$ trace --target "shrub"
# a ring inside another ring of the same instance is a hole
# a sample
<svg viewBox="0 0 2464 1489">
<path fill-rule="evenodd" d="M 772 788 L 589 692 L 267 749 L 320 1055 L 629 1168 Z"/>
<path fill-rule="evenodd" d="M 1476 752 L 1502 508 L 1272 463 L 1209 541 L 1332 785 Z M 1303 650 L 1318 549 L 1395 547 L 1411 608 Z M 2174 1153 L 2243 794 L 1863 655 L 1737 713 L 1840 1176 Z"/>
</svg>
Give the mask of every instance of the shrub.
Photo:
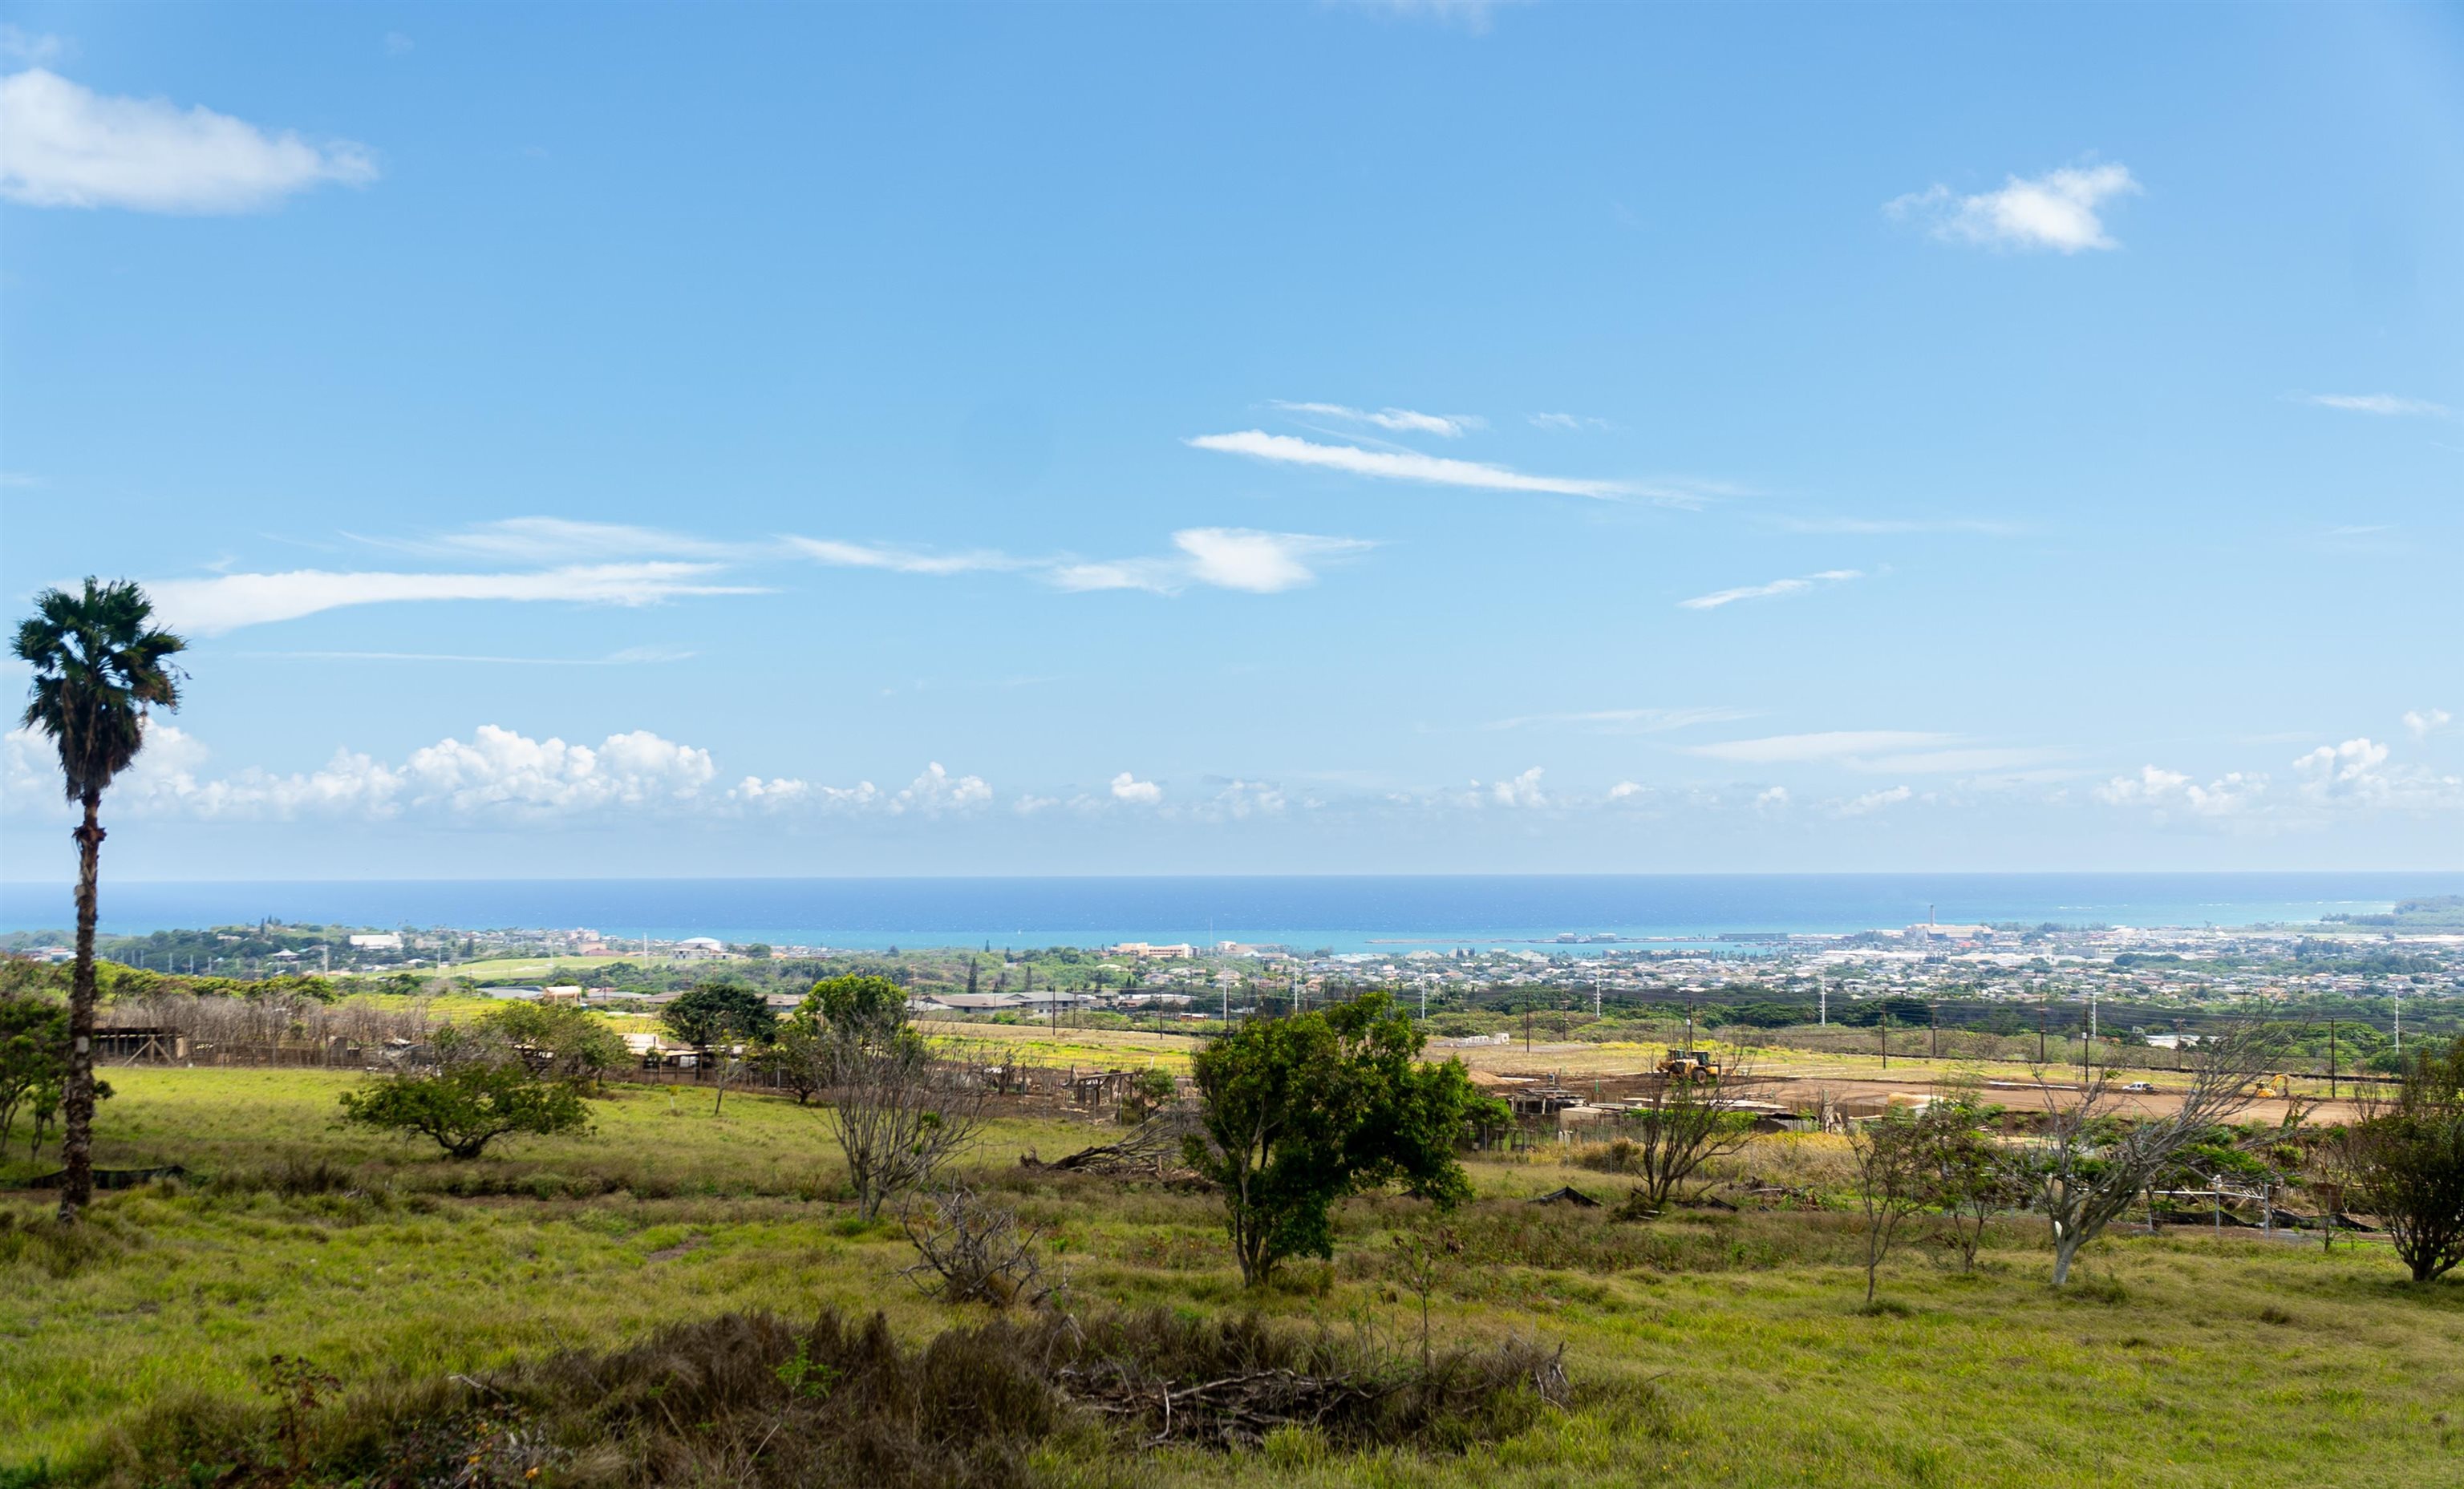
<svg viewBox="0 0 2464 1489">
<path fill-rule="evenodd" d="M 548 1135 L 586 1129 L 590 1122 L 581 1091 L 570 1082 L 539 1080 L 519 1061 L 473 1059 L 451 1062 L 434 1074 L 407 1073 L 381 1078 L 366 1088 L 341 1096 L 345 1121 L 433 1140 L 448 1156 L 457 1159 L 476 1159 L 494 1140 L 512 1135 Z"/>
<path fill-rule="evenodd" d="M 673 1326 L 626 1349 L 564 1352 L 482 1379 L 457 1378 L 303 1406 L 297 1396 L 247 1409 L 196 1397 L 170 1398 L 114 1435 L 119 1478 L 143 1482 L 180 1481 L 191 1463 L 228 1465 L 219 1481 L 517 1484 L 548 1480 L 632 1486 L 722 1482 L 744 1486 L 1020 1486 L 1033 1482 L 1032 1458 L 1071 1444 L 1090 1455 L 1139 1441 L 1255 1449 L 1273 1439 L 1284 1458 L 1321 1460 L 1328 1452 L 1408 1448 L 1458 1452 L 1520 1432 L 1568 1395 L 1559 1351 L 1526 1342 L 1439 1353 L 1428 1366 L 1377 1354 L 1352 1335 L 1271 1325 L 1256 1318 L 1195 1319 L 1158 1309 L 1081 1320 L 1055 1313 L 946 1330 L 918 1348 L 900 1346 L 880 1314 L 859 1323 L 828 1310 L 807 1326 L 758 1312 Z"/>
</svg>

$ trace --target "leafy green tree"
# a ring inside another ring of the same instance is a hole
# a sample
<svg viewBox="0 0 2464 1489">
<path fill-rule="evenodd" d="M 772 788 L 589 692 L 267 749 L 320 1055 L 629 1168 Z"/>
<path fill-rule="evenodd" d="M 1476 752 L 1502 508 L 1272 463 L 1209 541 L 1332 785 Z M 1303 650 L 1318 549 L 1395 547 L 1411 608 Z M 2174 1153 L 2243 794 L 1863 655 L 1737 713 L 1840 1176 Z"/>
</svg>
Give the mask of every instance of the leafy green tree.
<svg viewBox="0 0 2464 1489">
<path fill-rule="evenodd" d="M 37 1106 L 36 1094 L 47 1087 L 56 1088 L 64 1078 L 68 1046 L 68 1012 L 65 1005 L 41 996 L 0 994 L 0 1144 L 5 1144 L 20 1106 Z"/>
<path fill-rule="evenodd" d="M 479 1021 L 479 1026 L 500 1038 L 539 1073 L 554 1079 L 597 1081 L 625 1062 L 627 1053 L 622 1038 L 600 1018 L 580 1008 L 540 1003 L 508 1002 L 489 1011 Z"/>
<path fill-rule="evenodd" d="M 79 595 L 48 588 L 35 597 L 35 614 L 22 622 L 11 649 L 33 668 L 32 695 L 21 723 L 49 736 L 57 749 L 67 799 L 81 805 L 82 819 L 71 836 L 78 848 L 75 969 L 69 1009 L 69 1060 L 61 1088 L 65 1116 L 59 1220 L 74 1224 L 92 1198 L 92 1127 L 97 1097 L 93 1060 L 96 996 L 95 945 L 99 848 L 106 835 L 98 822 L 101 795 L 143 748 L 146 715 L 151 708 L 177 709 L 181 675 L 168 660 L 186 648 L 183 638 L 151 625 L 152 605 L 140 587 L 128 581 L 103 583 L 89 576 Z"/>
<path fill-rule="evenodd" d="M 798 1017 L 814 1021 L 819 1027 L 836 1029 L 855 1023 L 877 1025 L 903 1021 L 907 996 L 898 984 L 879 975 L 843 975 L 816 981 L 797 1010 Z"/>
<path fill-rule="evenodd" d="M 733 1041 L 757 1042 L 768 1037 L 778 1020 L 761 993 L 739 984 L 719 982 L 699 985 L 677 996 L 661 1011 L 662 1021 L 671 1034 L 700 1049 Z"/>
<path fill-rule="evenodd" d="M 491 1030 L 465 1031 L 449 1028 L 438 1036 L 438 1063 L 431 1071 L 386 1076 L 340 1098 L 345 1121 L 434 1140 L 450 1158 L 476 1159 L 494 1140 L 514 1135 L 548 1135 L 586 1129 L 590 1121 L 581 1088 L 574 1081 L 543 1079 L 502 1036 Z"/>
<path fill-rule="evenodd" d="M 1289 1018 L 1252 1021 L 1218 1039 L 1194 1058 L 1193 1074 L 1201 1100 L 1203 1132 L 1187 1138 L 1185 1160 L 1222 1193 L 1229 1234 L 1246 1283 L 1262 1283 L 1287 1257 L 1332 1255 L 1331 1206 L 1349 1195 L 1398 1183 L 1406 1193 L 1450 1210 L 1471 1192 L 1454 1150 L 1493 1105 L 1476 1095 L 1460 1062 L 1429 1066 L 1419 1062 L 1423 1037 L 1387 994 L 1374 992 L 1331 1007 Z"/>
<path fill-rule="evenodd" d="M 2344 1129 L 2341 1145 L 2351 1180 L 2350 1201 L 2382 1219 L 2397 1257 L 2407 1264 L 2415 1282 L 2431 1282 L 2464 1262 L 2464 1036 L 2416 1049 L 2393 1097 L 2365 1096 L 2360 1118 Z"/>
</svg>

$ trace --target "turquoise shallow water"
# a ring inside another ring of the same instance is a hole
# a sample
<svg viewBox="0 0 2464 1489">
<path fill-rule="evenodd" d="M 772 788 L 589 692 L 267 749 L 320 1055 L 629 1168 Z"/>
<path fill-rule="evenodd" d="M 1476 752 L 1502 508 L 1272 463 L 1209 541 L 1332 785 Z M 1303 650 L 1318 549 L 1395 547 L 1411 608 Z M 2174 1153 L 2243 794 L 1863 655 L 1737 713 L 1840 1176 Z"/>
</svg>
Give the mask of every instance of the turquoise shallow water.
<svg viewBox="0 0 2464 1489">
<path fill-rule="evenodd" d="M 1897 927 L 1923 920 L 2161 926 L 2241 926 L 2384 911 L 2398 898 L 2464 891 L 2464 873 L 2271 873 L 2265 874 L 2013 874 L 777 879 L 104 883 L 100 921 L 113 933 L 273 919 L 378 927 L 590 928 L 611 935 L 718 936 L 729 940 L 867 948 L 902 944 L 1090 945 L 1124 940 L 1275 943 L 1339 951 L 1547 941 L 1571 933 L 1701 941 L 1728 932 L 1831 932 Z M 55 929 L 72 917 L 66 884 L 0 883 L 0 931 Z"/>
</svg>

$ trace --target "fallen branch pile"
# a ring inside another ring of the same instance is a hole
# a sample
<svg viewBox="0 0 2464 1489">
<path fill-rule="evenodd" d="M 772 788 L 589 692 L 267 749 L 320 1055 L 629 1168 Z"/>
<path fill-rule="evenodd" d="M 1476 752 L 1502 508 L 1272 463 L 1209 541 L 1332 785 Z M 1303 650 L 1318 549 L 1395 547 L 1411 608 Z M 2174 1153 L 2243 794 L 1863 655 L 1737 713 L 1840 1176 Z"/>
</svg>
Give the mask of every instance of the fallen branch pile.
<svg viewBox="0 0 2464 1489">
<path fill-rule="evenodd" d="M 1185 1135 L 1198 1129 L 1194 1114 L 1170 1107 L 1146 1119 L 1116 1142 L 1092 1146 L 1052 1161 L 1043 1161 L 1031 1151 L 1020 1157 L 1023 1168 L 1163 1179 L 1196 1178 L 1182 1164 Z"/>
</svg>

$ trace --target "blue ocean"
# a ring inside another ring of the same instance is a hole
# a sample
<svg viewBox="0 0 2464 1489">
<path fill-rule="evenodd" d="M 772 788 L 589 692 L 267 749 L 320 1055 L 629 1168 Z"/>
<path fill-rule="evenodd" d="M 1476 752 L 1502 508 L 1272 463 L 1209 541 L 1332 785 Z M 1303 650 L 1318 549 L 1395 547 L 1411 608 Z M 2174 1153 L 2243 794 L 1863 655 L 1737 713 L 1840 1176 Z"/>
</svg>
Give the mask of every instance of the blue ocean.
<svg viewBox="0 0 2464 1489">
<path fill-rule="evenodd" d="M 861 949 L 941 945 L 1095 945 L 1124 940 L 1265 943 L 1347 952 L 1547 943 L 1565 936 L 1610 936 L 1698 945 L 1736 932 L 1846 932 L 1925 921 L 2231 927 L 2316 920 L 2332 913 L 2382 913 L 2400 898 L 2464 891 L 2464 872 L 2167 873 L 770 879 L 103 883 L 99 921 L 108 934 L 274 920 L 390 928 L 588 928 L 612 936 L 715 936 L 732 941 Z M 0 931 L 52 930 L 70 924 L 73 909 L 66 885 L 0 882 Z"/>
</svg>

